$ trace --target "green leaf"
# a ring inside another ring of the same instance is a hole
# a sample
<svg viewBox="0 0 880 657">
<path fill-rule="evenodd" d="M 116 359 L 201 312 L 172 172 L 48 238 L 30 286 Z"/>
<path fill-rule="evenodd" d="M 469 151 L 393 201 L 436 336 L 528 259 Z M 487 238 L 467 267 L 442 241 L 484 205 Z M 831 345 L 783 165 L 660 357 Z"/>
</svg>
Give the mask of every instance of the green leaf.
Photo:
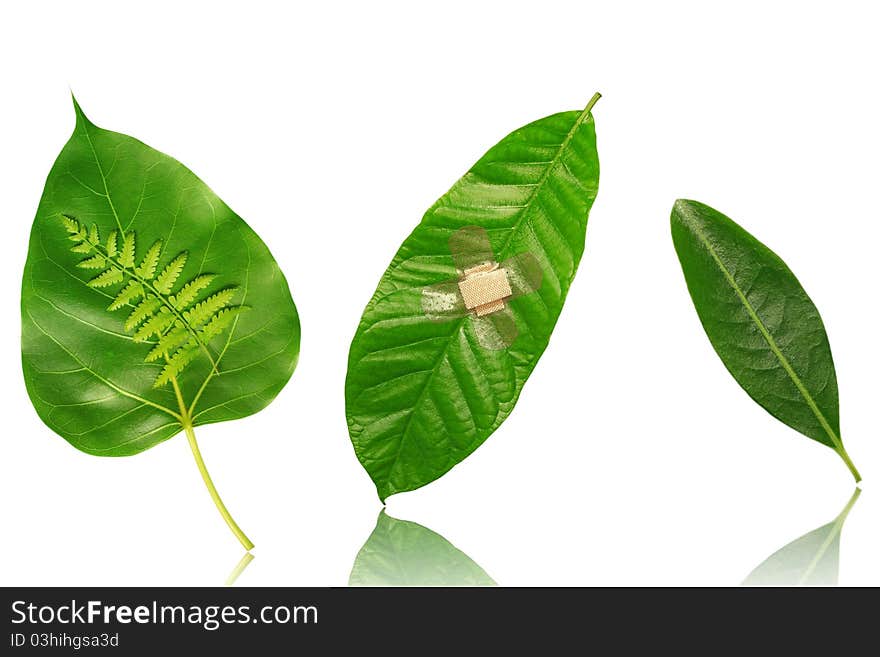
<svg viewBox="0 0 880 657">
<path fill-rule="evenodd" d="M 838 582 L 839 560 L 839 544 L 841 531 L 846 518 L 861 493 L 861 489 L 856 488 L 849 501 L 835 520 L 793 541 L 773 554 L 752 571 L 742 584 L 749 586 L 793 586 L 797 585 L 818 586 L 836 586 Z"/>
<path fill-rule="evenodd" d="M 135 274 L 141 279 L 148 281 L 152 280 L 155 275 L 156 268 L 158 264 L 161 252 L 162 244 L 162 240 L 157 240 L 150 248 L 147 252 L 143 260 L 139 266 L 135 268 Z"/>
<path fill-rule="evenodd" d="M 160 338 L 156 345 L 149 353 L 145 359 L 148 362 L 153 362 L 161 358 L 164 359 L 167 354 L 173 354 L 177 349 L 191 338 L 191 334 L 183 325 L 178 323 L 174 329 L 167 332 Z"/>
<path fill-rule="evenodd" d="M 78 267 L 88 269 L 102 269 L 106 266 L 107 262 L 106 258 L 102 255 L 98 254 L 81 261 L 77 264 Z"/>
<path fill-rule="evenodd" d="M 170 382 L 180 376 L 181 372 L 199 355 L 199 348 L 192 340 L 171 355 L 170 358 L 166 358 L 166 363 L 155 383 L 153 387 L 160 387 Z"/>
<path fill-rule="evenodd" d="M 840 436 L 838 394 L 835 369 L 826 332 L 818 311 L 794 275 L 777 255 L 726 216 L 697 201 L 678 200 L 673 208 L 671 222 L 673 240 L 695 308 L 712 345 L 733 377 L 754 400 L 776 418 L 810 438 L 834 449 L 845 462 L 858 482 L 860 476 L 845 450 Z"/>
<path fill-rule="evenodd" d="M 137 342 L 141 342 L 145 341 L 154 334 L 158 337 L 161 337 L 166 329 L 170 327 L 175 321 L 175 317 L 169 312 L 166 311 L 155 314 L 133 333 L 133 339 Z"/>
<path fill-rule="evenodd" d="M 222 290 L 210 296 L 203 301 L 198 303 L 189 311 L 183 312 L 183 317 L 192 327 L 199 327 L 211 320 L 217 312 L 226 307 L 234 297 L 236 292 L 236 288 L 231 287 Z"/>
<path fill-rule="evenodd" d="M 121 290 L 108 308 L 108 310 L 114 311 L 119 309 L 144 296 L 144 290 L 141 284 L 135 280 L 130 280 Z"/>
<path fill-rule="evenodd" d="M 383 510 L 379 515 L 375 528 L 355 559 L 349 580 L 349 586 L 496 586 L 495 581 L 475 562 L 440 535 L 414 522 L 398 520 L 387 515 Z"/>
<path fill-rule="evenodd" d="M 170 294 L 173 287 L 183 269 L 187 259 L 187 255 L 185 252 L 180 254 L 166 266 L 157 278 L 155 286 L 159 292 L 166 295 Z"/>
<path fill-rule="evenodd" d="M 210 285 L 215 277 L 210 274 L 202 274 L 185 284 L 176 295 L 171 295 L 170 299 L 175 308 L 182 310 L 187 309 L 201 291 Z"/>
<path fill-rule="evenodd" d="M 124 327 L 125 331 L 130 331 L 136 328 L 162 306 L 161 300 L 155 297 L 148 297 L 136 305 L 125 322 Z"/>
<path fill-rule="evenodd" d="M 203 341 L 209 342 L 222 333 L 235 319 L 239 313 L 247 308 L 240 306 L 235 307 L 227 308 L 218 311 L 210 320 L 207 324 L 200 329 L 199 335 Z"/>
<path fill-rule="evenodd" d="M 107 256 L 111 258 L 117 256 L 118 252 L 117 240 L 118 238 L 118 233 L 116 230 L 112 230 L 107 239 L 106 248 Z"/>
<path fill-rule="evenodd" d="M 558 113 L 514 131 L 486 153 L 426 214 L 398 251 L 365 311 L 351 345 L 345 391 L 348 426 L 356 455 L 373 480 L 382 501 L 393 493 L 417 489 L 441 476 L 475 450 L 509 416 L 526 381 L 546 347 L 583 252 L 588 213 L 597 192 L 599 171 L 592 110 L 597 94 L 585 110 Z M 477 264 L 491 256 L 499 263 L 515 262 L 519 272 L 544 279 L 538 290 L 527 290 L 515 280 L 509 280 L 514 297 L 501 310 L 480 318 L 474 310 L 447 314 L 442 302 L 460 293 L 457 281 L 467 266 Z"/>
<path fill-rule="evenodd" d="M 120 262 L 123 267 L 130 268 L 134 267 L 135 257 L 135 235 L 133 231 L 129 231 L 124 234 L 122 250 L 120 257 Z"/>
<path fill-rule="evenodd" d="M 131 137 L 99 128 L 89 121 L 75 102 L 76 128 L 51 169 L 32 229 L 22 285 L 22 362 L 27 389 L 37 413 L 49 427 L 81 451 L 100 456 L 125 456 L 140 453 L 184 430 L 202 467 L 192 428 L 196 426 L 245 417 L 265 407 L 289 380 L 298 358 L 300 332 L 298 316 L 285 279 L 265 244 L 248 225 L 181 163 Z M 107 269 L 92 279 L 77 254 L 106 259 Z M 183 318 L 182 309 L 193 303 L 202 304 L 196 325 Z M 237 530 L 204 470 L 203 476 L 226 521 Z M 248 313 L 235 312 L 232 321 L 214 314 L 231 306 L 248 306 Z M 203 331 L 216 317 L 221 330 Z"/>
<path fill-rule="evenodd" d="M 108 269 L 97 276 L 87 281 L 87 285 L 94 288 L 104 288 L 122 283 L 124 279 L 123 273 L 117 269 Z"/>
</svg>

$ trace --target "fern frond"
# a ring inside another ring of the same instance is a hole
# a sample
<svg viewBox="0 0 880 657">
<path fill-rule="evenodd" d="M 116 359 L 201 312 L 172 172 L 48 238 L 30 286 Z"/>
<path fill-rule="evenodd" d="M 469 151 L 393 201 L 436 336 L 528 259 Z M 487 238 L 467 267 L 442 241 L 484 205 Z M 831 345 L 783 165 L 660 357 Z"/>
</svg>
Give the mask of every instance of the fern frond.
<svg viewBox="0 0 880 657">
<path fill-rule="evenodd" d="M 169 263 L 157 277 L 155 286 L 158 291 L 163 294 L 169 294 L 187 261 L 187 252 L 182 252 Z"/>
<path fill-rule="evenodd" d="M 203 289 L 210 285 L 210 284 L 216 276 L 212 274 L 201 274 L 188 282 L 182 287 L 176 295 L 171 296 L 169 300 L 174 307 L 179 310 L 186 310 L 192 303 Z"/>
<path fill-rule="evenodd" d="M 148 250 L 144 258 L 139 266 L 135 270 L 136 275 L 147 280 L 152 280 L 155 274 L 161 252 L 162 240 L 157 240 Z"/>
<path fill-rule="evenodd" d="M 92 279 L 87 283 L 90 287 L 99 288 L 107 287 L 116 284 L 123 282 L 124 278 L 122 272 L 114 268 L 105 271 Z"/>
<path fill-rule="evenodd" d="M 138 298 L 144 296 L 143 287 L 137 280 L 130 280 L 126 286 L 124 286 L 107 310 L 115 311 L 127 305 Z"/>
<path fill-rule="evenodd" d="M 190 338 L 190 332 L 178 322 L 176 327 L 164 335 L 160 337 L 158 344 L 151 350 L 145 359 L 146 362 L 153 362 L 172 353 Z"/>
<path fill-rule="evenodd" d="M 203 328 L 199 330 L 199 335 L 203 343 L 207 344 L 212 340 L 223 332 L 243 310 L 248 308 L 245 306 L 236 306 L 223 309 L 217 312 Z"/>
<path fill-rule="evenodd" d="M 193 328 L 197 328 L 211 319 L 214 313 L 228 305 L 237 290 L 237 287 L 230 287 L 219 291 L 193 306 L 192 309 L 183 313 L 184 318 Z"/>
<path fill-rule="evenodd" d="M 117 241 L 118 232 L 114 229 L 108 236 L 106 244 L 106 248 L 107 254 L 111 258 L 116 256 L 118 248 Z"/>
<path fill-rule="evenodd" d="M 153 315 L 134 333 L 133 338 L 134 342 L 142 342 L 146 340 L 154 334 L 161 335 L 163 331 L 173 324 L 175 320 L 174 316 L 169 312 L 163 308 L 161 311 Z"/>
<path fill-rule="evenodd" d="M 125 331 L 131 333 L 133 342 L 145 342 L 155 335 L 157 340 L 145 358 L 145 362 L 165 361 L 153 386 L 158 388 L 176 379 L 203 350 L 212 364 L 216 366 L 208 344 L 228 330 L 246 306 L 229 306 L 237 291 L 237 287 L 224 288 L 199 301 L 200 296 L 217 277 L 213 274 L 200 274 L 182 284 L 176 293 L 172 293 L 187 264 L 188 252 L 181 252 L 160 269 L 163 240 L 154 241 L 138 265 L 135 231 L 110 230 L 102 245 L 99 227 L 95 224 L 88 226 L 71 215 L 61 213 L 62 223 L 72 244 L 71 251 L 85 256 L 75 264 L 82 269 L 103 270 L 86 283 L 92 288 L 104 288 L 119 284 L 123 285 L 108 307 L 109 312 L 131 307 L 124 324 Z"/>
<path fill-rule="evenodd" d="M 130 331 L 138 326 L 155 312 L 159 308 L 161 304 L 160 300 L 155 297 L 149 297 L 141 301 L 133 310 L 126 321 L 125 326 L 125 331 Z"/>
<path fill-rule="evenodd" d="M 88 258 L 87 258 L 77 263 L 77 267 L 87 269 L 102 269 L 106 267 L 107 262 L 103 255 L 98 254 Z"/>
<path fill-rule="evenodd" d="M 171 381 L 172 378 L 176 378 L 183 370 L 199 353 L 199 349 L 192 340 L 176 351 L 169 359 L 157 378 L 153 386 L 157 388 Z"/>
<path fill-rule="evenodd" d="M 124 234 L 123 244 L 119 260 L 121 265 L 126 268 L 130 268 L 134 267 L 135 259 L 135 233 L 132 231 Z"/>
</svg>

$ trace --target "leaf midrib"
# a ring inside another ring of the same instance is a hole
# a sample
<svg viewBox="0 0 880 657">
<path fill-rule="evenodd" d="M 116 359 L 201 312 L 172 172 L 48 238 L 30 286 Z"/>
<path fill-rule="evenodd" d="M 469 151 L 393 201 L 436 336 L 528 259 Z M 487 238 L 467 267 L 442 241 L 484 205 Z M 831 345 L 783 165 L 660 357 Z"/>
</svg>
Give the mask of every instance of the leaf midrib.
<svg viewBox="0 0 880 657">
<path fill-rule="evenodd" d="M 83 130 L 93 155 L 100 176 L 105 190 L 105 196 L 116 221 L 118 229 L 124 234 L 125 230 L 122 225 L 109 191 L 107 180 L 95 148 L 88 130 L 88 120 L 76 106 L 77 112 L 81 116 Z"/>
<path fill-rule="evenodd" d="M 498 251 L 497 257 L 503 258 L 514 236 L 519 232 L 532 205 L 552 172 L 561 160 L 562 155 L 579 129 L 590 114 L 591 109 L 598 99 L 598 93 L 581 112 L 559 146 L 553 158 L 549 161 L 543 174 L 532 190 L 508 236 Z M 446 358 L 454 337 L 460 332 L 462 325 L 468 318 L 467 316 L 454 321 L 454 328 L 450 333 L 445 345 L 430 371 L 415 402 L 403 428 L 395 456 L 388 469 L 389 475 L 385 483 L 390 483 L 391 474 L 400 458 L 403 443 L 407 439 L 412 420 L 416 413 L 415 410 L 421 403 L 431 382 L 440 366 Z"/>
<path fill-rule="evenodd" d="M 722 260 L 704 232 L 693 222 L 687 222 L 709 253 L 740 301 L 771 350 L 785 371 L 832 442 L 836 451 L 843 452 L 842 442 L 830 425 L 810 393 L 785 356 L 762 321 L 737 282 Z"/>
</svg>

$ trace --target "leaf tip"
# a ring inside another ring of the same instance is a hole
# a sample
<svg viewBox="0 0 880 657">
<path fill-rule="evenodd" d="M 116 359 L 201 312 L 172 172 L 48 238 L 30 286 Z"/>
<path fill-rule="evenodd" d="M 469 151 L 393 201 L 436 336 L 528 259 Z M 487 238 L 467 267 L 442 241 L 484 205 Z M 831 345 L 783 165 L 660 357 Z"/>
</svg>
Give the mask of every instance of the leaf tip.
<svg viewBox="0 0 880 657">
<path fill-rule="evenodd" d="M 673 213 L 678 213 L 678 214 L 688 211 L 689 207 L 693 202 L 687 199 L 679 198 L 674 201 L 673 207 Z"/>
<path fill-rule="evenodd" d="M 71 88 L 70 92 L 76 118 L 77 128 L 81 125 L 88 126 L 94 126 L 94 125 L 85 114 Z"/>
<path fill-rule="evenodd" d="M 676 222 L 684 224 L 688 223 L 693 220 L 695 214 L 697 209 L 698 203 L 689 199 L 679 198 L 674 202 L 671 214 L 671 222 L 674 226 Z"/>
</svg>

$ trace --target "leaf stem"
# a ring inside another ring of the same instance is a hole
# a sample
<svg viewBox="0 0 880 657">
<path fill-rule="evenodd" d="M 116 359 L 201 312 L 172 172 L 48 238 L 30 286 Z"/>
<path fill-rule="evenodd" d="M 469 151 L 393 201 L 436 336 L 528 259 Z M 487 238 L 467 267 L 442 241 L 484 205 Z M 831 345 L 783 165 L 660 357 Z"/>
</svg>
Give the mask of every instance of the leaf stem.
<svg viewBox="0 0 880 657">
<path fill-rule="evenodd" d="M 860 482 L 862 478 L 859 472 L 842 445 L 835 451 L 837 451 L 839 455 L 847 466 L 854 477 L 856 484 Z"/>
<path fill-rule="evenodd" d="M 254 546 L 251 540 L 247 537 L 234 520 L 224 504 L 217 491 L 207 470 L 201 455 L 191 423 L 187 422 L 184 427 L 192 453 L 196 461 L 197 466 L 210 495 L 221 515 L 235 536 L 246 550 L 251 550 Z"/>
<path fill-rule="evenodd" d="M 592 97 L 583 111 L 582 114 L 585 115 L 589 114 L 592 109 L 596 103 L 601 97 L 601 93 L 596 92 Z"/>
<path fill-rule="evenodd" d="M 187 436 L 188 441 L 199 471 L 211 497 L 224 520 L 244 548 L 249 551 L 254 547 L 252 541 L 244 534 L 227 509 L 220 496 L 205 465 L 194 433 L 191 416 L 187 410 L 176 378 L 171 377 L 171 381 L 179 404 L 182 417 L 181 423 Z"/>
<path fill-rule="evenodd" d="M 238 578 L 254 558 L 250 552 L 245 552 L 241 559 L 229 575 L 225 582 L 225 586 L 233 586 Z"/>
</svg>

